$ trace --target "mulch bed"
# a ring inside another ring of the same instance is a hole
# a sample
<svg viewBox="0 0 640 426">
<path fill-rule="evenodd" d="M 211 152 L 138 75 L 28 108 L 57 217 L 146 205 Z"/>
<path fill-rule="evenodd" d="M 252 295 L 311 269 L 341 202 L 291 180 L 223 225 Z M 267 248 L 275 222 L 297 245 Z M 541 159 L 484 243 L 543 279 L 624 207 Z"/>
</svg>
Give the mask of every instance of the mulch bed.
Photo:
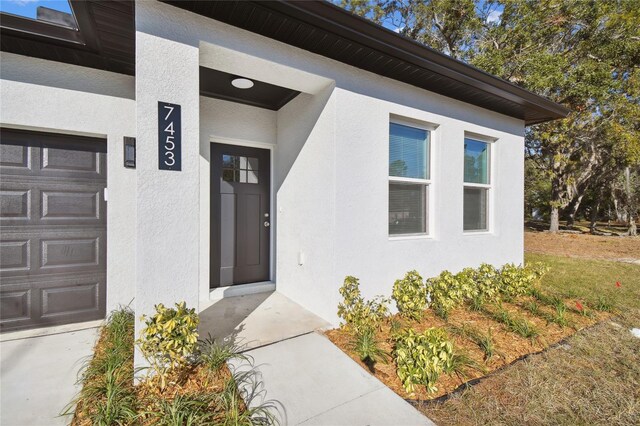
<svg viewBox="0 0 640 426">
<path fill-rule="evenodd" d="M 591 317 L 569 310 L 576 304 L 574 300 L 566 300 L 567 308 L 566 318 L 570 321 L 571 326 L 562 327 L 530 313 L 518 305 L 527 302 L 529 298 L 523 297 L 512 303 L 502 303 L 503 308 L 515 316 L 526 319 L 534 324 L 540 334 L 537 338 L 531 339 L 522 337 L 508 330 L 505 325 L 494 320 L 484 313 L 472 311 L 466 307 L 457 308 L 450 313 L 448 321 L 439 318 L 431 310 L 426 310 L 421 321 L 408 321 L 396 315 L 388 319 L 378 332 L 378 337 L 384 350 L 392 354 L 393 342 L 390 331 L 391 320 L 403 321 L 403 327 L 411 327 L 420 332 L 431 327 L 443 327 L 447 330 L 454 347 L 485 367 L 485 372 L 469 369 L 464 377 L 442 374 L 436 384 L 438 391 L 428 394 L 423 386 L 416 386 L 413 394 L 407 393 L 396 373 L 396 366 L 392 359 L 388 364 L 376 363 L 372 371 L 350 348 L 351 336 L 348 331 L 342 328 L 330 330 L 324 333 L 333 343 L 354 360 L 404 399 L 428 401 L 450 394 L 466 383 L 471 383 L 488 374 L 530 354 L 539 352 L 563 340 L 584 328 L 592 325 L 611 315 L 591 310 Z M 485 334 L 491 329 L 495 350 L 494 356 L 485 362 L 483 352 L 474 342 L 463 336 L 452 332 L 452 326 L 460 327 L 466 324 Z M 552 314 L 554 309 L 539 304 L 542 311 Z"/>
<path fill-rule="evenodd" d="M 159 378 L 155 376 L 147 379 L 136 385 L 133 384 L 133 344 L 131 350 L 131 356 L 129 362 L 122 366 L 124 374 L 131 377 L 131 387 L 138 403 L 138 412 L 144 412 L 154 410 L 154 406 L 161 400 L 172 401 L 177 395 L 191 395 L 218 394 L 222 392 L 226 383 L 231 377 L 231 373 L 226 364 L 221 367 L 217 372 L 212 372 L 207 368 L 199 365 L 186 367 L 173 372 L 168 376 L 165 389 L 161 391 Z M 89 426 L 93 424 L 92 420 L 82 405 L 86 403 L 81 399 L 78 403 L 70 426 Z M 106 334 L 103 330 L 94 348 L 94 359 L 104 354 L 107 349 Z M 154 424 L 153 420 L 145 419 L 141 417 L 134 424 L 147 425 Z M 89 407 L 88 413 L 92 413 L 95 407 Z M 243 403 L 239 401 L 241 409 L 245 409 Z"/>
</svg>

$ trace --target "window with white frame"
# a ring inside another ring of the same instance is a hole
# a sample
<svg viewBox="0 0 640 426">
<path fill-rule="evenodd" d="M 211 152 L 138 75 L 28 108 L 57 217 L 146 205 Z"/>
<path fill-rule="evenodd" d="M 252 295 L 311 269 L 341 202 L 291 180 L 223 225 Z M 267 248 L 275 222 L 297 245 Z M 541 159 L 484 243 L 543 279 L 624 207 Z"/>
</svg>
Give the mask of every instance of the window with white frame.
<svg viewBox="0 0 640 426">
<path fill-rule="evenodd" d="M 463 227 L 464 231 L 489 231 L 489 201 L 491 186 L 491 145 L 490 143 L 470 138 L 464 138 L 464 174 Z"/>
<path fill-rule="evenodd" d="M 428 234 L 428 210 L 429 190 L 431 182 L 430 175 L 430 131 L 424 128 L 391 122 L 389 136 L 389 236 L 424 235 Z"/>
</svg>

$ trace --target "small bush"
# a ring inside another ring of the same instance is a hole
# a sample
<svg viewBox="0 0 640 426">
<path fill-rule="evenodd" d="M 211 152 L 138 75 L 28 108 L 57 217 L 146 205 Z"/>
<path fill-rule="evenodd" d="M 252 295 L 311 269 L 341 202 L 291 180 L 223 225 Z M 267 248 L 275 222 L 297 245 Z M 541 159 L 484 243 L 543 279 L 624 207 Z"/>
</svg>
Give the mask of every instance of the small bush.
<svg viewBox="0 0 640 426">
<path fill-rule="evenodd" d="M 161 304 L 155 305 L 156 313 L 150 317 L 143 316 L 142 318 L 145 322 L 145 327 L 141 333 L 141 337 L 138 342 L 141 351 L 153 369 L 160 376 L 160 387 L 164 390 L 167 375 L 170 370 L 188 364 L 189 358 L 196 350 L 198 338 L 197 327 L 199 322 L 199 318 L 194 309 L 187 308 L 185 302 L 176 303 L 175 308 L 168 308 Z"/>
<path fill-rule="evenodd" d="M 394 356 L 397 367 L 397 373 L 402 382 L 405 390 L 412 394 L 416 385 L 424 385 L 429 393 L 437 391 L 435 384 L 440 376 L 453 362 L 453 344 L 448 339 L 446 332 L 440 328 L 429 328 L 421 334 L 410 328 L 399 333 L 396 337 Z"/>
<path fill-rule="evenodd" d="M 401 315 L 411 319 L 418 320 L 422 317 L 423 312 L 427 305 L 425 284 L 421 276 L 414 270 L 407 273 L 403 279 L 396 280 L 393 286 L 392 298 L 395 302 L 399 312 Z"/>
<path fill-rule="evenodd" d="M 594 309 L 595 309 L 602 312 L 613 312 L 614 308 L 613 304 L 609 298 L 600 295 L 594 304 Z"/>
<path fill-rule="evenodd" d="M 207 367 L 210 372 L 217 372 L 224 366 L 226 362 L 232 359 L 238 359 L 246 361 L 249 361 L 249 356 L 240 353 L 241 349 L 234 341 L 230 339 L 216 340 L 209 335 L 206 339 L 198 342 L 198 359 L 199 363 Z"/>
<path fill-rule="evenodd" d="M 555 323 L 562 327 L 569 325 L 569 322 L 566 316 L 567 307 L 564 303 L 560 303 L 555 306 L 556 311 L 553 320 Z"/>
<path fill-rule="evenodd" d="M 153 409 L 143 412 L 145 416 L 153 421 L 153 424 L 171 426 L 184 425 L 188 426 L 205 425 L 211 425 L 220 424 L 216 422 L 216 414 L 213 410 L 214 402 L 214 396 L 205 394 L 178 394 L 171 400 L 161 398 L 157 399 L 154 404 Z"/>
<path fill-rule="evenodd" d="M 380 342 L 377 338 L 375 330 L 368 328 L 369 329 L 364 329 L 355 334 L 351 343 L 351 348 L 367 366 L 373 373 L 375 363 L 379 362 L 388 363 L 388 354 L 380 346 Z"/>
<path fill-rule="evenodd" d="M 511 264 L 505 264 L 500 271 L 500 290 L 505 299 L 510 300 L 516 297 L 530 293 L 536 281 L 539 280 L 546 271 L 545 267 L 540 264 L 532 264 L 524 267 Z"/>
<path fill-rule="evenodd" d="M 525 338 L 533 339 L 539 335 L 539 332 L 532 323 L 523 318 L 514 316 L 500 306 L 499 305 L 496 311 L 485 309 L 484 312 L 495 320 L 503 324 L 511 331 Z"/>
<path fill-rule="evenodd" d="M 484 353 L 484 360 L 490 360 L 496 352 L 491 329 L 484 333 L 477 329 L 465 323 L 462 327 L 452 326 L 452 330 L 456 333 L 470 340 L 478 346 Z"/>
<path fill-rule="evenodd" d="M 444 373 L 451 375 L 455 374 L 461 379 L 467 378 L 467 370 L 471 369 L 479 371 L 483 373 L 487 370 L 483 366 L 471 358 L 466 353 L 454 351 L 453 355 L 444 366 Z"/>
<path fill-rule="evenodd" d="M 78 416 L 90 419 L 95 425 L 127 424 L 132 422 L 136 419 L 138 406 L 133 385 L 134 313 L 128 308 L 121 308 L 111 313 L 106 323 L 101 330 L 101 336 L 96 348 L 102 348 L 92 357 L 85 360 L 77 384 L 81 386 L 80 392 L 64 410 L 63 415 L 73 414 L 74 406 Z"/>
<path fill-rule="evenodd" d="M 499 300 L 500 296 L 500 290 L 499 286 L 500 276 L 499 271 L 493 266 L 489 264 L 483 263 L 477 269 L 473 270 L 473 280 L 475 284 L 477 295 L 474 297 L 479 300 L 475 304 L 481 305 L 486 302 L 491 302 Z"/>
<path fill-rule="evenodd" d="M 395 336 L 396 335 L 403 330 L 404 326 L 404 323 L 397 317 L 392 317 L 389 324 L 390 328 L 390 332 L 391 336 Z"/>
<path fill-rule="evenodd" d="M 339 289 L 344 301 L 338 304 L 338 316 L 343 319 L 343 326 L 348 326 L 355 332 L 368 328 L 378 328 L 389 312 L 388 307 L 389 300 L 382 297 L 378 296 L 371 300 L 367 301 L 362 297 L 359 287 L 359 280 L 352 276 L 346 276 L 343 286 Z"/>
<path fill-rule="evenodd" d="M 541 315 L 540 307 L 536 301 L 532 300 L 526 303 L 525 302 L 524 308 L 534 315 L 538 315 L 537 316 Z"/>
<path fill-rule="evenodd" d="M 465 301 L 472 298 L 474 291 L 473 285 L 471 280 L 466 279 L 466 275 L 462 280 L 448 271 L 443 271 L 438 277 L 427 279 L 427 289 L 431 302 L 430 306 L 433 308 L 435 313 L 446 320 L 451 310 Z"/>
</svg>

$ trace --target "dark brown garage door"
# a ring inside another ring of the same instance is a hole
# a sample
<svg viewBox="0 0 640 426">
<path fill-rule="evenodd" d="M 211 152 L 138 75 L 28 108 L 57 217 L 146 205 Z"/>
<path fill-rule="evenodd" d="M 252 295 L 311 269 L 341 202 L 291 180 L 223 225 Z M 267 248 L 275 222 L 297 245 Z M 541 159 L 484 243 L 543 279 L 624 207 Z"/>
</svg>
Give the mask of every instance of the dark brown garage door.
<svg viewBox="0 0 640 426">
<path fill-rule="evenodd" d="M 103 318 L 105 314 L 106 280 L 106 141 L 102 139 L 0 129 L 0 330 L 4 331 L 62 324 Z"/>
</svg>

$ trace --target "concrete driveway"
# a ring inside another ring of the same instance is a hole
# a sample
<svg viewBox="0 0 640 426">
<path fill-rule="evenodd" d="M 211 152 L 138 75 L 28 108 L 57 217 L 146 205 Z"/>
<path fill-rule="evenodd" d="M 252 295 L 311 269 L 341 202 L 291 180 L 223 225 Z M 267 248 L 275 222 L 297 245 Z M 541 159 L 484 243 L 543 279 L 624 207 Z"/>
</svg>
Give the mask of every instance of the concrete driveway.
<svg viewBox="0 0 640 426">
<path fill-rule="evenodd" d="M 73 398 L 77 391 L 75 383 L 82 360 L 91 354 L 97 335 L 97 328 L 91 328 L 82 330 L 43 336 L 10 340 L 3 339 L 0 343 L 0 426 L 18 426 L 27 425 L 31 426 L 66 425 L 71 421 L 70 417 L 58 417 L 62 410 Z"/>
</svg>

